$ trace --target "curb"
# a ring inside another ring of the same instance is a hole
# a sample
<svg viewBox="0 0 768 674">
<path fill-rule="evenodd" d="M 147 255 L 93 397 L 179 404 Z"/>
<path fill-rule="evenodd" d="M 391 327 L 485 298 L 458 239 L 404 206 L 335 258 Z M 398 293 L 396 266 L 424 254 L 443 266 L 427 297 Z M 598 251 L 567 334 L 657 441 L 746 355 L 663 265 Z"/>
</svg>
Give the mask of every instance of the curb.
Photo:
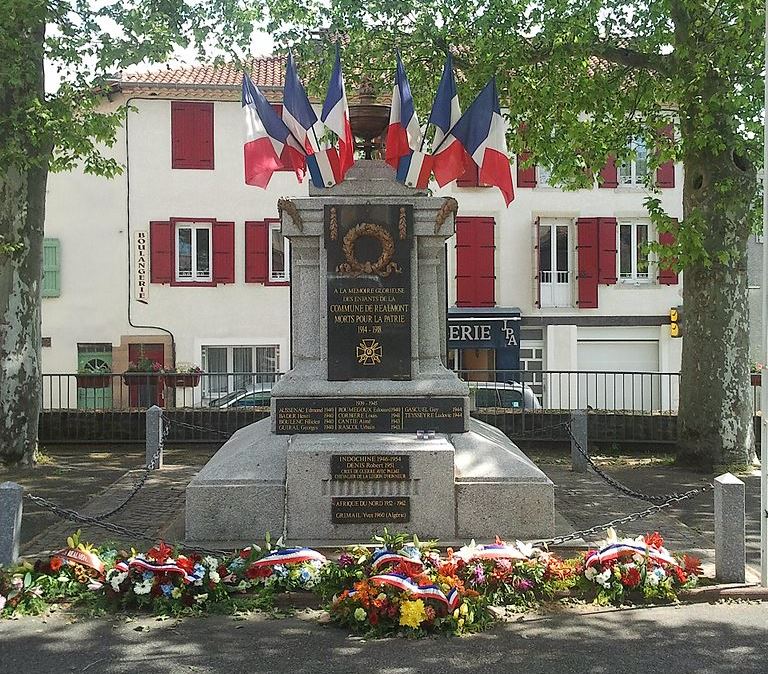
<svg viewBox="0 0 768 674">
<path fill-rule="evenodd" d="M 693 603 L 706 602 L 715 602 L 719 600 L 730 599 L 736 599 L 760 601 L 768 601 L 768 587 L 763 587 L 758 584 L 740 584 L 724 584 L 706 587 L 694 588 L 685 592 L 680 594 L 680 600 Z"/>
</svg>

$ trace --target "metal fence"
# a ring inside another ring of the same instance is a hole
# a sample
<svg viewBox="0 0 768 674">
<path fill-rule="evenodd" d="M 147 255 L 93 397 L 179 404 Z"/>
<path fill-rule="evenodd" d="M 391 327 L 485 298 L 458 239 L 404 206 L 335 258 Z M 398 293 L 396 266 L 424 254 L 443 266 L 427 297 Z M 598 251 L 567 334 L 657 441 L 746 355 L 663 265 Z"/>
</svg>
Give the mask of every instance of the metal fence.
<svg viewBox="0 0 768 674">
<path fill-rule="evenodd" d="M 221 442 L 236 430 L 268 415 L 272 386 L 283 374 L 275 372 L 180 374 L 143 373 L 107 374 L 43 374 L 43 412 L 41 416 L 40 441 L 46 443 L 73 442 L 139 442 L 144 438 L 144 409 L 158 404 L 174 422 L 169 440 L 183 442 Z M 590 410 L 590 439 L 606 443 L 674 443 L 679 399 L 679 373 L 520 370 L 469 370 L 456 373 L 469 384 L 473 415 L 501 428 L 515 441 L 567 441 L 565 424 L 572 409 Z M 753 386 L 753 403 L 756 414 L 759 407 L 759 388 Z"/>
</svg>

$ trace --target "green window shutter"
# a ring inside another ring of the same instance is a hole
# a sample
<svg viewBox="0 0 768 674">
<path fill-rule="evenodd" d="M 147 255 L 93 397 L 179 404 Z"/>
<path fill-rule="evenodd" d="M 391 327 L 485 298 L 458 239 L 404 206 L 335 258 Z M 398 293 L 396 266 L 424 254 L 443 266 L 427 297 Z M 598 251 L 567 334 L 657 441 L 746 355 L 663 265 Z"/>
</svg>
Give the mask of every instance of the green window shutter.
<svg viewBox="0 0 768 674">
<path fill-rule="evenodd" d="M 45 238 L 43 244 L 43 268 L 42 297 L 56 297 L 60 296 L 60 243 L 58 239 L 52 238 Z"/>
</svg>

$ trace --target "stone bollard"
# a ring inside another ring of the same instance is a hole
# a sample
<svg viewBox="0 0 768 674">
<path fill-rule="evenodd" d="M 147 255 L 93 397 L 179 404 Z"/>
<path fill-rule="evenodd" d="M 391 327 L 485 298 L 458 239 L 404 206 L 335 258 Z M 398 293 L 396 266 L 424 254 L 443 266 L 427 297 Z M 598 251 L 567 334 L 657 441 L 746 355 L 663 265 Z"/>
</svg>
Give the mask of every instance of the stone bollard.
<svg viewBox="0 0 768 674">
<path fill-rule="evenodd" d="M 586 410 L 572 410 L 570 420 L 571 442 L 571 451 L 572 471 L 580 473 L 585 473 L 588 469 L 588 462 L 585 456 L 579 450 L 577 446 L 577 442 L 584 451 L 588 453 L 588 416 Z"/>
<path fill-rule="evenodd" d="M 154 405 L 146 410 L 146 461 L 144 465 L 149 466 L 151 461 L 158 449 L 160 449 L 160 455 L 152 468 L 156 470 L 163 468 L 163 457 L 162 444 L 163 438 L 162 415 L 162 409 L 156 405 Z"/>
<path fill-rule="evenodd" d="M 0 565 L 7 567 L 16 563 L 19 553 L 23 504 L 23 488 L 18 484 L 11 482 L 5 482 L 0 485 Z"/>
<path fill-rule="evenodd" d="M 727 473 L 714 479 L 715 556 L 716 576 L 718 581 L 731 583 L 744 583 L 746 579 L 745 507 L 745 483 L 732 474 Z"/>
</svg>

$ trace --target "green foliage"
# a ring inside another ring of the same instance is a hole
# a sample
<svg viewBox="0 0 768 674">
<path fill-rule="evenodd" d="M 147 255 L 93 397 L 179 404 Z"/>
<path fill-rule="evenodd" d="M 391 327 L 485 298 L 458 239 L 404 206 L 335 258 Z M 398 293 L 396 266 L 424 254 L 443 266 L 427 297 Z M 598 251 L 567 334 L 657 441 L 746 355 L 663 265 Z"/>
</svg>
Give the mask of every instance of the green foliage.
<svg viewBox="0 0 768 674">
<path fill-rule="evenodd" d="M 763 3 L 756 0 L 703 3 L 692 0 L 653 3 L 618 0 L 544 0 L 538 3 L 483 0 L 406 0 L 402 2 L 345 0 L 268 1 L 270 27 L 279 45 L 298 52 L 316 94 L 321 95 L 331 66 L 332 41 L 342 42 L 348 91 L 353 93 L 363 76 L 371 76 L 382 97 L 390 92 L 394 68 L 393 49 L 400 48 L 421 120 L 428 114 L 446 50 L 453 54 L 461 100 L 465 108 L 491 75 L 495 75 L 509 124 L 508 144 L 513 151 L 530 150 L 535 162 L 551 167 L 552 179 L 568 188 L 591 186 L 609 154 L 619 161 L 632 157 L 631 139 L 642 138 L 650 151 L 647 190 L 655 191 L 652 181 L 656 167 L 668 160 L 682 161 L 690 170 L 702 170 L 715 189 L 706 196 L 722 207 L 714 214 L 708 204 L 691 203 L 684 221 L 676 225 L 678 240 L 673 250 L 654 245 L 655 252 L 673 261 L 677 270 L 693 264 L 730 264 L 739 259 L 740 240 L 711 234 L 714 217 L 753 223 L 759 210 L 754 167 L 762 164 L 763 38 Z M 669 231 L 659 197 L 652 195 L 647 205 L 660 231 Z M 673 122 L 675 138 L 668 138 L 658 131 Z"/>
</svg>

